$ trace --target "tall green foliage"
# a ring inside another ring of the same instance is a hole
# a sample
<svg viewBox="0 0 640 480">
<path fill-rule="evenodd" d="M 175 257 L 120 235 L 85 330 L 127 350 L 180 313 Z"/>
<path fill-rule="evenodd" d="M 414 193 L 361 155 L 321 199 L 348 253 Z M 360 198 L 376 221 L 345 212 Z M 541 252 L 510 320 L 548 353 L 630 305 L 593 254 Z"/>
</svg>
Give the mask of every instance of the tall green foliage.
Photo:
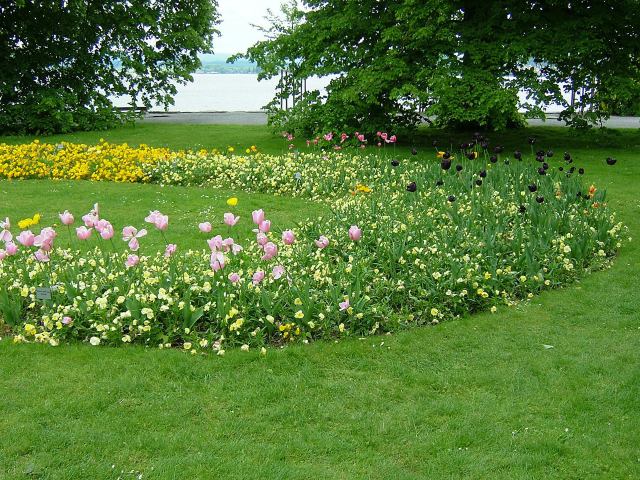
<svg viewBox="0 0 640 480">
<path fill-rule="evenodd" d="M 109 95 L 130 95 L 132 105 L 170 104 L 176 91 L 175 82 L 184 83 L 199 65 L 197 53 L 209 50 L 218 20 L 216 0 L 179 0 L 170 2 L 138 0 L 97 1 L 93 0 L 0 1 L 0 132 L 56 132 L 104 127 L 124 118 L 111 104 Z"/>
<path fill-rule="evenodd" d="M 271 104 L 271 121 L 279 128 L 314 131 L 323 128 L 365 128 L 369 130 L 415 125 L 420 119 L 418 112 L 435 117 L 440 125 L 502 127 L 520 124 L 524 117 L 517 110 L 525 108 L 527 116 L 543 116 L 544 107 L 552 103 L 562 105 L 562 119 L 575 126 L 587 126 L 607 117 L 624 100 L 637 98 L 640 49 L 640 9 L 638 0 L 567 1 L 547 0 L 453 0 L 304 0 L 300 24 L 248 49 L 244 56 L 259 63 L 264 78 L 277 77 L 284 64 L 298 78 L 331 75 L 326 95 L 312 90 L 288 112 L 280 112 L 278 99 Z M 573 103 L 564 99 L 562 93 L 571 89 L 578 92 Z M 522 89 L 529 95 L 527 105 L 519 105 L 518 93 Z"/>
</svg>

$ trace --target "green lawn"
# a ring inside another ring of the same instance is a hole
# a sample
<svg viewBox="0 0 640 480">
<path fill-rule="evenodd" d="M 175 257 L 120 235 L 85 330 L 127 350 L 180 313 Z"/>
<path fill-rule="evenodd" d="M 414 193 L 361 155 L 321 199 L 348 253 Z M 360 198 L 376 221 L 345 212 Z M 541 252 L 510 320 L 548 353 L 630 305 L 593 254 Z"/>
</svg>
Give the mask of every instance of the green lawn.
<svg viewBox="0 0 640 480">
<path fill-rule="evenodd" d="M 96 348 L 84 345 L 54 347 L 0 343 L 0 478 L 91 479 L 167 479 L 323 478 L 412 479 L 450 478 L 523 479 L 552 478 L 640 478 L 640 294 L 638 287 L 640 256 L 640 135 L 635 131 L 580 134 L 549 128 L 490 135 L 495 143 L 500 136 L 508 149 L 519 147 L 528 152 L 527 136 L 536 135 L 538 147 L 570 152 L 586 169 L 586 180 L 608 190 L 609 200 L 627 226 L 633 241 L 625 243 L 611 269 L 595 273 L 565 289 L 545 293 L 520 306 L 388 336 L 270 349 L 265 359 L 256 352 L 228 351 L 225 357 L 191 357 L 179 351 L 145 350 L 141 348 Z M 189 218 L 211 205 L 218 216 L 225 209 L 221 203 L 229 193 L 196 189 L 160 189 L 149 187 L 57 182 L 0 182 L 0 217 L 8 210 L 41 208 L 52 214 L 69 203 L 79 207 L 105 195 L 103 203 L 119 222 L 164 200 L 177 218 Z M 138 128 L 76 135 L 74 140 L 105 139 L 173 146 L 241 144 L 257 144 L 261 149 L 280 152 L 281 139 L 271 139 L 263 127 L 178 126 L 146 125 Z M 280 199 L 265 207 L 291 219 L 319 213 L 321 206 Z M 407 143 L 427 152 L 432 138 L 458 143 L 467 137 L 454 133 L 425 131 Z M 260 196 L 240 195 L 241 216 L 270 200 Z M 608 156 L 618 157 L 618 165 L 609 168 L 602 160 Z"/>
</svg>

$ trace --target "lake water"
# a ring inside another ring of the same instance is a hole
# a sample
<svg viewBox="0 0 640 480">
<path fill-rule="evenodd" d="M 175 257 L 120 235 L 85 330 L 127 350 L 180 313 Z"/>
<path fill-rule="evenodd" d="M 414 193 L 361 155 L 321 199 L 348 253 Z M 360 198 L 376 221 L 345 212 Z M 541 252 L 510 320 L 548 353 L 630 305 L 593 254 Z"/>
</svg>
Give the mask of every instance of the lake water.
<svg viewBox="0 0 640 480">
<path fill-rule="evenodd" d="M 224 111 L 259 111 L 265 105 L 271 101 L 274 96 L 278 79 L 265 80 L 258 82 L 256 74 L 193 74 L 194 81 L 185 85 L 178 85 L 178 93 L 174 98 L 175 104 L 167 110 L 174 112 L 201 112 Z M 317 78 L 312 78 L 307 81 L 307 89 L 319 89 L 323 91 L 327 81 Z M 128 97 L 121 97 L 114 100 L 116 106 L 128 107 Z M 157 110 L 164 110 L 158 106 Z"/>
<path fill-rule="evenodd" d="M 167 110 L 177 112 L 204 112 L 227 111 L 258 111 L 273 98 L 278 79 L 258 81 L 256 74 L 193 74 L 194 81 L 185 85 L 178 85 L 178 92 L 174 99 L 176 103 Z M 315 77 L 307 80 L 307 90 L 319 89 L 322 93 L 329 80 Z M 129 106 L 127 97 L 114 98 L 114 105 L 124 107 Z M 550 112 L 556 112 L 562 109 L 556 105 L 551 105 L 545 111 Z M 520 101 L 526 101 L 526 96 L 521 92 Z M 163 110 L 163 108 L 155 106 L 154 110 Z M 569 94 L 565 94 L 565 99 L 569 100 Z"/>
</svg>

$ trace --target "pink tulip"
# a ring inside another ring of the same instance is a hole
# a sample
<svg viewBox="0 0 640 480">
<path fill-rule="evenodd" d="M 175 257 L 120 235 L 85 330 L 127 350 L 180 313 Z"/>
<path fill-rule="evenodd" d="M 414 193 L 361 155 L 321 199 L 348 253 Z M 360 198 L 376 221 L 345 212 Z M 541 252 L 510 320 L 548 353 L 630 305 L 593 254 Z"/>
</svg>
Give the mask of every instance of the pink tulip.
<svg viewBox="0 0 640 480">
<path fill-rule="evenodd" d="M 393 135 L 389 138 L 388 143 L 396 143 L 397 139 L 396 135 Z"/>
<path fill-rule="evenodd" d="M 384 133 L 381 133 L 380 137 L 384 140 L 386 141 L 388 137 L 388 134 L 386 132 L 382 132 Z"/>
<path fill-rule="evenodd" d="M 365 135 L 361 134 L 360 134 L 356 136 L 360 142 L 365 142 Z"/>
<path fill-rule="evenodd" d="M 228 279 L 234 284 L 240 281 L 240 276 L 238 273 L 234 272 L 228 276 Z"/>
<path fill-rule="evenodd" d="M 295 237 L 294 233 L 290 230 L 287 230 L 283 232 L 282 236 L 282 240 L 284 244 L 289 245 L 293 244 L 295 241 Z"/>
<path fill-rule="evenodd" d="M 316 246 L 320 249 L 324 249 L 325 248 L 329 245 L 329 241 L 328 238 L 323 235 L 321 236 L 320 236 L 318 240 L 315 240 L 315 242 Z"/>
<path fill-rule="evenodd" d="M 49 262 L 50 259 L 47 251 L 42 250 L 38 249 L 34 254 L 37 261 L 44 263 Z"/>
<path fill-rule="evenodd" d="M 115 234 L 113 226 L 108 222 L 107 223 L 107 224 L 102 226 L 102 230 L 100 232 L 101 237 L 105 240 L 109 240 L 113 238 L 114 234 Z"/>
<path fill-rule="evenodd" d="M 52 250 L 54 241 L 57 235 L 54 229 L 50 227 L 45 227 L 47 228 L 42 229 L 40 234 L 34 238 L 34 245 L 38 247 L 43 251 L 47 252 Z"/>
<path fill-rule="evenodd" d="M 234 243 L 231 248 L 233 255 L 237 255 L 239 252 L 243 250 L 242 246 L 239 245 Z"/>
<path fill-rule="evenodd" d="M 257 210 L 252 212 L 252 218 L 253 222 L 257 225 L 259 225 L 264 221 L 265 217 L 264 211 L 261 209 Z"/>
<path fill-rule="evenodd" d="M 349 237 L 352 241 L 358 241 L 361 239 L 362 233 L 361 229 L 355 225 L 352 225 L 348 231 Z"/>
<path fill-rule="evenodd" d="M 272 273 L 273 278 L 276 280 L 279 280 L 277 279 L 281 278 L 285 271 L 284 267 L 281 265 L 276 265 L 278 266 L 274 266 Z"/>
<path fill-rule="evenodd" d="M 29 230 L 25 230 L 20 233 L 17 238 L 17 241 L 21 244 L 26 247 L 30 247 L 33 246 L 35 239 L 35 235 Z"/>
<path fill-rule="evenodd" d="M 347 310 L 350 306 L 350 302 L 348 298 L 344 301 L 339 303 L 340 311 L 344 311 Z"/>
<path fill-rule="evenodd" d="M 221 252 L 212 252 L 210 260 L 210 264 L 212 269 L 216 272 L 224 268 L 225 263 L 225 259 L 223 253 Z"/>
<path fill-rule="evenodd" d="M 92 230 L 91 228 L 88 228 L 84 226 L 83 226 L 76 228 L 76 232 L 78 239 L 82 240 L 86 240 L 91 236 Z"/>
<path fill-rule="evenodd" d="M 346 133 L 342 133 L 341 136 L 341 143 L 342 143 L 348 139 L 349 138 L 347 134 Z"/>
<path fill-rule="evenodd" d="M 260 231 L 257 235 L 256 240 L 259 245 L 264 247 L 264 245 L 268 242 L 268 238 L 265 233 L 261 232 Z"/>
<path fill-rule="evenodd" d="M 333 133 L 331 132 L 328 133 L 324 135 L 324 139 L 329 142 L 332 141 L 333 137 Z"/>
<path fill-rule="evenodd" d="M 122 240 L 128 242 L 128 246 L 130 250 L 135 251 L 139 250 L 139 239 L 147 235 L 147 229 L 141 229 L 139 232 L 136 227 L 130 226 L 125 226 L 122 231 Z"/>
<path fill-rule="evenodd" d="M 204 222 L 199 224 L 199 230 L 204 233 L 210 233 L 212 230 L 212 226 L 210 222 Z"/>
<path fill-rule="evenodd" d="M 270 260 L 276 256 L 277 256 L 278 250 L 277 246 L 273 243 L 269 242 L 264 245 L 264 254 L 261 258 L 261 260 L 265 261 L 266 260 Z"/>
<path fill-rule="evenodd" d="M 16 254 L 18 250 L 18 248 L 16 244 L 12 242 L 7 242 L 5 246 L 7 255 L 10 256 L 12 256 Z"/>
<path fill-rule="evenodd" d="M 138 256 L 134 254 L 132 254 L 127 257 L 127 259 L 125 263 L 126 267 L 130 267 L 128 268 L 134 267 L 138 264 L 140 260 Z"/>
<path fill-rule="evenodd" d="M 13 238 L 13 236 L 9 230 L 10 228 L 10 221 L 8 216 L 4 222 L 0 221 L 0 229 L 2 229 L 0 232 L 0 242 L 10 242 Z"/>
<path fill-rule="evenodd" d="M 91 212 L 81 217 L 84 223 L 87 228 L 93 228 L 98 223 L 99 219 L 97 215 L 93 212 Z"/>
<path fill-rule="evenodd" d="M 68 226 L 73 224 L 74 222 L 74 216 L 67 210 L 63 211 L 65 212 L 59 214 L 59 217 L 63 225 Z"/>
<path fill-rule="evenodd" d="M 252 279 L 252 281 L 254 285 L 258 285 L 263 280 L 265 276 L 265 272 L 263 271 L 257 271 L 253 274 Z"/>
<path fill-rule="evenodd" d="M 224 217 L 224 223 L 229 226 L 232 227 L 236 225 L 240 218 L 239 216 L 234 216 L 233 213 L 225 213 L 223 217 Z"/>
<path fill-rule="evenodd" d="M 162 231 L 166 231 L 168 227 L 169 220 L 168 216 L 163 214 L 157 210 L 151 211 L 149 215 L 145 217 L 145 221 L 154 225 L 158 230 Z"/>
<path fill-rule="evenodd" d="M 175 253 L 177 249 L 177 245 L 173 244 L 168 244 L 166 247 L 164 255 L 166 258 L 170 257 Z"/>
<path fill-rule="evenodd" d="M 268 220 L 263 220 L 259 225 L 259 230 L 264 233 L 268 233 L 270 230 L 271 222 Z"/>
<path fill-rule="evenodd" d="M 216 236 L 208 240 L 207 241 L 208 244 L 212 252 L 214 252 L 218 250 L 223 249 L 223 240 L 221 236 L 222 235 L 216 235 Z"/>
<path fill-rule="evenodd" d="M 71 324 L 73 322 L 72 318 L 68 316 L 64 316 L 62 319 L 62 324 L 67 325 Z"/>
</svg>

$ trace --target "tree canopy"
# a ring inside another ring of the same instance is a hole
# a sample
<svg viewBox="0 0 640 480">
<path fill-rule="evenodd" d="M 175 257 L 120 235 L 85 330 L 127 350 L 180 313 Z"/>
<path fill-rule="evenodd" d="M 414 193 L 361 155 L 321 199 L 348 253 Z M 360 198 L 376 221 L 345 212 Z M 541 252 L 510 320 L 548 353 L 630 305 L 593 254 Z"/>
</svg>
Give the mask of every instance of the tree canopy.
<svg viewBox="0 0 640 480">
<path fill-rule="evenodd" d="M 218 20 L 216 0 L 180 0 L 169 2 L 154 0 L 124 0 L 106 1 L 84 0 L 0 1 L 0 115 L 0 132 L 55 132 L 104 127 L 124 118 L 124 113 L 114 110 L 109 95 L 130 95 L 132 105 L 170 104 L 176 91 L 175 82 L 184 82 L 191 79 L 190 75 L 199 65 L 197 54 L 209 50 Z"/>
<path fill-rule="evenodd" d="M 586 126 L 600 121 L 621 105 L 639 98 L 640 4 L 637 0 L 568 1 L 546 0 L 485 0 L 304 0 L 299 12 L 300 22 L 278 31 L 278 35 L 255 44 L 244 55 L 262 67 L 262 78 L 277 77 L 284 69 L 294 77 L 331 76 L 326 95 L 316 91 L 306 92 L 291 110 L 280 111 L 278 97 L 270 104 L 271 122 L 279 128 L 311 131 L 326 128 L 358 128 L 372 130 L 400 126 L 414 126 L 424 116 L 435 117 L 437 124 L 497 128 L 520 124 L 524 120 L 518 109 L 524 109 L 526 116 L 543 116 L 544 107 L 553 103 L 562 106 L 561 118 L 575 126 Z M 577 91 L 573 102 L 564 99 L 563 91 Z M 525 91 L 528 102 L 519 102 L 518 91 Z M 278 95 L 290 95 L 285 87 Z"/>
</svg>

